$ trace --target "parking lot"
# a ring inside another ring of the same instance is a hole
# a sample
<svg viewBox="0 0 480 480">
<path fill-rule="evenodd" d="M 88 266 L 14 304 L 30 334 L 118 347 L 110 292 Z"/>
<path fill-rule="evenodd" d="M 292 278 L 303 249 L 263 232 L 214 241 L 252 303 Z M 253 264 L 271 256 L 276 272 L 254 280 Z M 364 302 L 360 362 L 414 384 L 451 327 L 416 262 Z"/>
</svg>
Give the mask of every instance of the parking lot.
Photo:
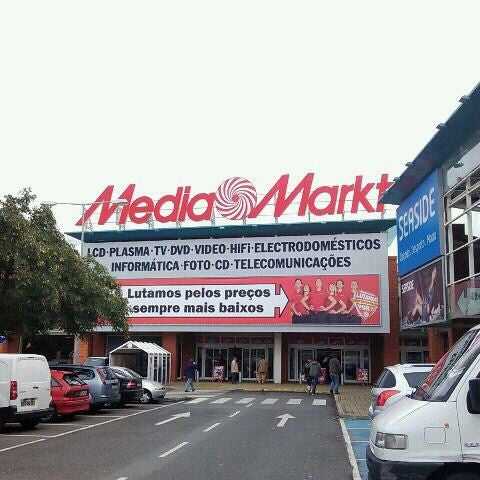
<svg viewBox="0 0 480 480">
<path fill-rule="evenodd" d="M 106 408 L 97 413 L 78 414 L 72 419 L 67 422 L 58 421 L 45 423 L 41 423 L 36 427 L 32 429 L 26 429 L 17 424 L 7 424 L 2 432 L 0 432 L 0 453 L 30 445 L 74 434 L 83 431 L 98 428 L 105 425 L 143 414 L 151 410 L 159 410 L 174 404 L 166 401 L 161 404 L 150 404 L 146 405 L 138 404 L 130 404 L 120 408 Z"/>
<path fill-rule="evenodd" d="M 335 402 L 331 397 L 321 395 L 312 398 L 307 395 L 259 392 L 245 393 L 238 391 L 206 394 L 195 392 L 191 397 L 150 405 L 132 404 L 123 408 L 105 409 L 97 414 L 79 414 L 73 421 L 41 424 L 30 431 L 11 424 L 0 436 L 0 479 L 8 474 L 16 480 L 63 480 L 68 475 L 69 480 L 84 480 L 89 477 L 98 480 L 176 480 L 194 475 L 199 480 L 227 478 L 238 480 L 249 478 L 268 479 L 287 478 L 321 478 L 325 480 L 352 480 L 352 472 L 340 426 L 335 414 Z"/>
</svg>

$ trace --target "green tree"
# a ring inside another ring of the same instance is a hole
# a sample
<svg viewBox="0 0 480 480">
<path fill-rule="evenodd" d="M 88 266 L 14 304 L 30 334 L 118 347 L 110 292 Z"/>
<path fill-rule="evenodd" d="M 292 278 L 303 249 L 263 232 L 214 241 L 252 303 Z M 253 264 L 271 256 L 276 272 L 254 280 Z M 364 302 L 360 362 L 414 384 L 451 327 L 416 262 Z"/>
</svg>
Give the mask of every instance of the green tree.
<svg viewBox="0 0 480 480">
<path fill-rule="evenodd" d="M 117 331 L 128 333 L 129 302 L 122 296 L 120 287 L 106 269 L 89 256 L 82 258 L 59 231 L 50 208 L 46 206 L 33 207 L 34 196 L 29 189 L 24 189 L 17 196 L 7 195 L 0 202 L 0 333 L 17 333 L 25 337 L 37 334 L 44 334 L 53 329 L 60 329 L 69 334 L 83 336 L 97 326 L 108 323 Z"/>
</svg>

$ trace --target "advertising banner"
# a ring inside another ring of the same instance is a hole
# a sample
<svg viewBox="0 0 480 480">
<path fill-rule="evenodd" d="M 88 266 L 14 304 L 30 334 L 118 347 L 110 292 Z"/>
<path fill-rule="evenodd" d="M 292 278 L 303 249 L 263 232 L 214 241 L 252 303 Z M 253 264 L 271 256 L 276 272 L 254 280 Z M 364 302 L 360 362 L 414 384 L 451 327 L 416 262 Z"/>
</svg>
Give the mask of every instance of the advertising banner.
<svg viewBox="0 0 480 480">
<path fill-rule="evenodd" d="M 398 270 L 400 277 L 408 273 L 441 255 L 443 249 L 442 242 L 442 205 L 441 201 L 442 195 L 438 171 L 433 171 L 418 187 L 397 209 Z"/>
<path fill-rule="evenodd" d="M 400 281 L 401 307 L 401 327 L 405 329 L 445 321 L 445 302 L 443 272 L 443 261 L 440 259 L 404 277 Z"/>
<path fill-rule="evenodd" d="M 352 235 L 203 239 L 87 244 L 86 251 L 97 259 L 117 279 L 132 309 L 131 324 L 210 325 L 276 325 L 366 327 L 382 327 L 382 311 L 388 311 L 387 237 L 385 233 Z"/>
</svg>

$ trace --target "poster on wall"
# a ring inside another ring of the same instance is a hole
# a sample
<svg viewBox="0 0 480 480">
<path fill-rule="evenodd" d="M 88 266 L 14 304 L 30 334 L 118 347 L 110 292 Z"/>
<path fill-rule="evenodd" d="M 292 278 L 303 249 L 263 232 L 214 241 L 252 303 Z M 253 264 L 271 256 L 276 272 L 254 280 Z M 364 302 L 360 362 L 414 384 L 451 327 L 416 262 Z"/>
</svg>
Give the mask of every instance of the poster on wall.
<svg viewBox="0 0 480 480">
<path fill-rule="evenodd" d="M 445 321 L 445 303 L 443 269 L 443 260 L 440 259 L 400 279 L 401 311 L 401 327 L 404 329 Z"/>
<path fill-rule="evenodd" d="M 364 327 L 382 327 L 382 311 L 388 310 L 388 266 L 386 233 L 326 236 L 265 237 L 212 239 L 199 239 L 87 244 L 87 252 L 96 258 L 119 282 L 132 310 L 130 322 L 134 324 L 204 324 L 208 325 L 237 324 Z"/>
</svg>

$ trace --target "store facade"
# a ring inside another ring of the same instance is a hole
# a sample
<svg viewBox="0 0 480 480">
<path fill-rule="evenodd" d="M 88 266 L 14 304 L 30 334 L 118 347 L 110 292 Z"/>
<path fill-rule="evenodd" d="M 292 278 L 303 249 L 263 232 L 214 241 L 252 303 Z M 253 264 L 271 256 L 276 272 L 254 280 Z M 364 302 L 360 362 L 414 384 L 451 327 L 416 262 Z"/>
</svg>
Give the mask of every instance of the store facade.
<svg viewBox="0 0 480 480">
<path fill-rule="evenodd" d="M 480 106 L 480 89 L 478 85 L 470 94 L 461 98 L 461 105 L 446 122 L 438 125 L 438 132 L 413 161 L 408 163 L 405 171 L 382 197 L 382 203 L 399 205 L 397 212 L 398 267 L 401 298 L 401 323 L 403 335 L 411 336 L 414 331 L 427 331 L 429 357 L 435 362 L 469 328 L 480 320 L 480 118 L 478 114 Z"/>
<path fill-rule="evenodd" d="M 299 382 L 306 359 L 315 358 L 324 363 L 334 354 L 342 361 L 344 383 L 359 383 L 359 371 L 367 372 L 369 381 L 374 380 L 384 365 L 400 361 L 398 337 L 398 305 L 396 287 L 395 258 L 388 258 L 387 230 L 395 224 L 393 219 L 360 221 L 215 227 L 104 232 L 85 232 L 86 249 L 115 276 L 131 306 L 130 339 L 157 343 L 172 353 L 172 371 L 181 379 L 184 366 L 190 357 L 198 362 L 200 380 L 212 379 L 216 367 L 223 366 L 224 377 L 229 378 L 231 359 L 237 357 L 242 381 L 255 381 L 258 360 L 265 358 L 269 365 L 268 380 L 275 382 Z M 81 356 L 107 354 L 126 339 L 103 327 L 82 344 Z"/>
</svg>

